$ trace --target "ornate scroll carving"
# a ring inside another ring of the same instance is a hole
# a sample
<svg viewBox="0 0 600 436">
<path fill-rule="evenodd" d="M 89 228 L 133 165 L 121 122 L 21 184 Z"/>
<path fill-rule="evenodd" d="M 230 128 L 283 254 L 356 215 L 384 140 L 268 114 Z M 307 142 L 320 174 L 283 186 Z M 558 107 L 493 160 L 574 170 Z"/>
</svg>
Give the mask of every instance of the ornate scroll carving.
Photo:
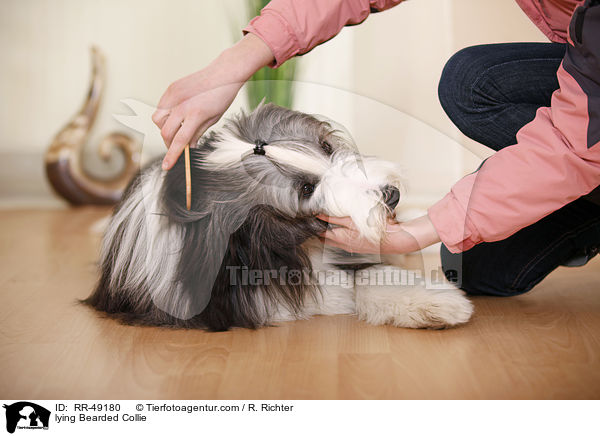
<svg viewBox="0 0 600 436">
<path fill-rule="evenodd" d="M 81 109 L 58 133 L 53 140 L 45 155 L 45 166 L 47 176 L 54 190 L 72 204 L 76 205 L 89 204 L 112 204 L 117 202 L 131 179 L 139 171 L 140 159 L 140 145 L 131 137 L 123 133 L 114 132 L 109 134 L 102 139 L 99 146 L 99 153 L 102 159 L 109 161 L 113 147 L 119 148 L 124 156 L 124 167 L 112 180 L 101 180 L 86 172 L 82 164 L 82 153 L 97 114 L 98 108 L 100 104 L 105 81 L 105 59 L 97 47 L 91 47 L 92 71 L 90 87 L 87 96 Z"/>
</svg>

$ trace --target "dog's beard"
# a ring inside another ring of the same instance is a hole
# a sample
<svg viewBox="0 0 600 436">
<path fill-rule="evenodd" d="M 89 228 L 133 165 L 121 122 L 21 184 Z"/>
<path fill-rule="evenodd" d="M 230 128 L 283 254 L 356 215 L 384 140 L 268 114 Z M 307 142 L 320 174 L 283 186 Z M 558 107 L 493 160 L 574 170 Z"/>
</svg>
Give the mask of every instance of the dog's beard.
<svg viewBox="0 0 600 436">
<path fill-rule="evenodd" d="M 393 164 L 370 157 L 365 157 L 352 153 L 341 153 L 333 156 L 332 164 L 319 183 L 312 201 L 321 213 L 332 216 L 343 217 L 347 216 L 351 218 L 361 237 L 371 242 L 380 242 L 385 236 L 388 219 L 393 218 L 395 211 L 386 205 L 384 196 L 381 190 L 382 186 L 394 186 L 400 193 L 403 189 L 398 168 Z"/>
</svg>

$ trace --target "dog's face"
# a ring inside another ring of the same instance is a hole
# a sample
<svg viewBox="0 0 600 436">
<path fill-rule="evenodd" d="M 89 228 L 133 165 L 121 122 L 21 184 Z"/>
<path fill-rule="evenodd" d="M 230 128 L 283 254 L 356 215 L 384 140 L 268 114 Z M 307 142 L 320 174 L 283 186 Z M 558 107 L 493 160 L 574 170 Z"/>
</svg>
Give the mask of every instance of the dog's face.
<svg viewBox="0 0 600 436">
<path fill-rule="evenodd" d="M 270 105 L 260 107 L 251 114 L 229 122 L 223 132 L 209 136 L 201 146 L 199 155 L 193 162 L 197 167 L 228 179 L 207 185 L 203 178 L 196 189 L 214 189 L 224 195 L 215 197 L 215 201 L 240 202 L 247 205 L 267 204 L 287 217 L 312 217 L 320 213 L 335 216 L 351 216 L 363 237 L 375 241 L 380 240 L 384 233 L 387 217 L 393 214 L 399 200 L 402 187 L 399 168 L 395 164 L 372 157 L 361 156 L 351 141 L 341 131 L 333 129 L 330 123 L 318 120 L 312 116 Z"/>
</svg>

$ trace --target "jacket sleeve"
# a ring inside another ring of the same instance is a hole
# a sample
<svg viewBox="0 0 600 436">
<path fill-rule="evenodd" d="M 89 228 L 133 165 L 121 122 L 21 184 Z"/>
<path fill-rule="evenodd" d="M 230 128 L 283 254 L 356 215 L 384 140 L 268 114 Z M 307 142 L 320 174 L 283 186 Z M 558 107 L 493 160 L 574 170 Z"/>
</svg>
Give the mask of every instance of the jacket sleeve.
<svg viewBox="0 0 600 436">
<path fill-rule="evenodd" d="M 560 87 L 552 96 L 551 106 L 538 109 L 535 119 L 518 132 L 516 145 L 505 148 L 486 160 L 478 171 L 460 180 L 444 198 L 429 209 L 428 213 L 441 239 L 451 252 L 465 251 L 481 241 L 489 242 L 505 239 L 522 228 L 528 226 L 592 190 L 600 184 L 600 1 L 589 0 L 576 9 L 570 24 L 567 50 L 557 74 Z"/>
<path fill-rule="evenodd" d="M 304 0 L 300 1 L 288 0 L 273 0 L 243 29 L 243 33 L 253 33 L 262 39 L 270 48 L 275 58 L 275 62 L 271 67 L 277 67 L 290 58 L 294 56 L 306 53 L 318 45 L 332 38 L 339 33 L 344 26 L 358 24 L 365 20 L 372 11 L 381 11 L 392 7 L 404 0 Z"/>
</svg>

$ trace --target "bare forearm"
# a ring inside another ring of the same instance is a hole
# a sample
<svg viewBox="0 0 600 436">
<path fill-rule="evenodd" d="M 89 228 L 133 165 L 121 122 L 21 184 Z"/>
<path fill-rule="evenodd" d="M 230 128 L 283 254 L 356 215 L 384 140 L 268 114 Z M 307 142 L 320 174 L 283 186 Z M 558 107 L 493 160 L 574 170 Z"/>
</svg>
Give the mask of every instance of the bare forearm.
<svg viewBox="0 0 600 436">
<path fill-rule="evenodd" d="M 212 125 L 217 122 L 233 101 L 242 85 L 260 68 L 273 63 L 274 58 L 268 46 L 257 35 L 247 34 L 235 45 L 225 50 L 205 68 L 172 83 L 160 99 L 157 110 L 153 115 L 152 119 L 161 130 L 161 135 L 169 149 L 163 161 L 163 169 L 170 169 L 179 157 L 186 144 L 193 143 Z"/>
<path fill-rule="evenodd" d="M 428 215 L 425 215 L 418 218 L 399 224 L 399 228 L 402 233 L 399 238 L 392 240 L 392 244 L 387 251 L 394 253 L 405 253 L 419 250 L 441 241 L 435 228 Z"/>
<path fill-rule="evenodd" d="M 231 47 L 223 51 L 213 62 L 214 66 L 224 67 L 222 79 L 229 79 L 233 82 L 245 82 L 256 72 L 263 67 L 273 64 L 274 57 L 270 49 L 260 38 L 253 34 L 247 33 L 241 40 Z"/>
<path fill-rule="evenodd" d="M 337 226 L 324 232 L 321 236 L 325 243 L 355 253 L 375 253 L 402 254 L 417 251 L 440 241 L 439 237 L 435 228 L 427 215 L 408 221 L 400 223 L 390 221 L 387 225 L 385 236 L 382 241 L 370 241 L 363 238 L 350 217 L 334 217 L 322 215 L 317 215 L 321 219 Z"/>
</svg>

